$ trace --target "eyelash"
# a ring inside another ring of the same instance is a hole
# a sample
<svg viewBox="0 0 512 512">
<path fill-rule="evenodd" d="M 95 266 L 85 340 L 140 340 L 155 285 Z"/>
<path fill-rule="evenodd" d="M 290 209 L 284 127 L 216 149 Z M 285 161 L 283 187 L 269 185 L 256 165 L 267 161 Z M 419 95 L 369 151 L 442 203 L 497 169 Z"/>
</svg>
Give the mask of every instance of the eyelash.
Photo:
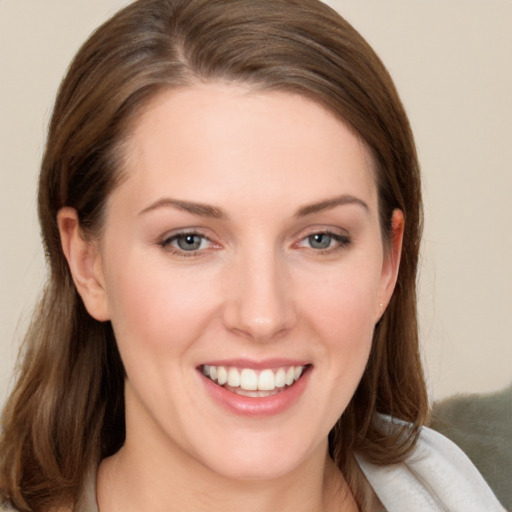
<svg viewBox="0 0 512 512">
<path fill-rule="evenodd" d="M 158 242 L 159 246 L 177 256 L 186 258 L 203 256 L 205 251 L 211 248 L 219 248 L 212 240 L 202 233 L 195 231 L 183 231 L 167 237 Z M 322 230 L 312 232 L 305 236 L 293 244 L 293 247 L 302 248 L 317 255 L 322 255 L 329 254 L 347 247 L 353 242 L 349 236 L 326 230 Z M 187 237 L 196 237 L 200 238 L 200 246 L 204 241 L 212 245 L 206 248 L 199 248 L 188 251 L 172 245 L 175 241 L 177 244 L 180 239 L 184 239 Z M 316 236 L 326 236 L 335 244 L 328 247 L 322 248 L 306 247 L 302 245 L 305 242 L 310 241 Z"/>
<path fill-rule="evenodd" d="M 301 247 L 303 247 L 307 250 L 316 254 L 325 255 L 330 254 L 334 252 L 348 247 L 352 242 L 351 238 L 347 235 L 341 235 L 341 234 L 326 230 L 322 230 L 313 232 L 304 237 L 298 242 L 294 245 Z M 311 244 L 311 238 L 319 236 L 325 236 L 329 238 L 333 242 L 329 247 L 323 248 L 306 247 L 302 246 L 303 243 L 309 241 Z"/>
<path fill-rule="evenodd" d="M 187 237 L 199 237 L 201 246 L 204 242 L 208 242 L 213 245 L 214 245 L 212 241 L 202 233 L 195 231 L 183 231 L 165 238 L 158 242 L 158 245 L 164 249 L 180 257 L 188 258 L 201 256 L 207 248 L 199 248 L 188 251 L 172 245 L 174 241 L 177 242 L 181 239 L 185 239 Z"/>
</svg>

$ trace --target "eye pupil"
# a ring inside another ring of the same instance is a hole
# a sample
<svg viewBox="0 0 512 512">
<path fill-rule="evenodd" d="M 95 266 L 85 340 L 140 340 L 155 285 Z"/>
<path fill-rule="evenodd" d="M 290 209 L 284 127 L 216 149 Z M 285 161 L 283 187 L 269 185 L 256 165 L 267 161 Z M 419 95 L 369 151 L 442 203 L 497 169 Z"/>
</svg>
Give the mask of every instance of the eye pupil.
<svg viewBox="0 0 512 512">
<path fill-rule="evenodd" d="M 325 249 L 329 247 L 330 247 L 331 241 L 331 236 L 328 235 L 323 233 L 316 233 L 318 234 L 311 235 L 309 238 L 309 242 L 311 247 L 317 249 Z"/>
<path fill-rule="evenodd" d="M 202 237 L 192 234 L 184 235 L 178 238 L 177 239 L 177 243 L 180 249 L 187 251 L 196 250 L 200 248 L 202 240 Z"/>
</svg>

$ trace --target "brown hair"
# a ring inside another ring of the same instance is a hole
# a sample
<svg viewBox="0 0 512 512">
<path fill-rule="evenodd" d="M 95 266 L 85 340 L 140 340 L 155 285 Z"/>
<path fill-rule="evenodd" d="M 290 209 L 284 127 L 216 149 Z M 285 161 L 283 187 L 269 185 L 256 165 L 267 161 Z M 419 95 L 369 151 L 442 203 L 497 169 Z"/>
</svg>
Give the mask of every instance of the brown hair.
<svg viewBox="0 0 512 512">
<path fill-rule="evenodd" d="M 44 510 L 76 503 L 88 468 L 119 449 L 124 441 L 124 371 L 109 321 L 102 324 L 88 315 L 74 286 L 60 244 L 56 217 L 60 207 L 71 206 L 77 210 L 83 231 L 97 236 L 101 229 L 105 201 L 121 177 L 124 143 L 137 116 L 159 91 L 200 81 L 222 80 L 247 83 L 257 89 L 287 91 L 304 95 L 318 102 L 354 128 L 368 146 L 375 160 L 381 222 L 385 243 L 389 238 L 393 209 L 401 209 L 406 219 L 402 258 L 396 289 L 384 316 L 375 328 L 373 347 L 365 373 L 350 404 L 330 434 L 330 452 L 356 494 L 359 488 L 354 452 L 377 464 L 397 463 L 408 454 L 427 415 L 428 406 L 418 347 L 415 284 L 422 219 L 419 168 L 410 126 L 390 76 L 372 49 L 344 19 L 318 0 L 139 0 L 128 6 L 95 31 L 76 56 L 60 88 L 53 112 L 40 177 L 38 210 L 49 269 L 48 282 L 26 336 L 18 381 L 3 413 L 3 431 L 0 443 L 0 495 L 21 510 Z M 398 430 L 384 432 L 374 420 L 377 411 L 409 422 Z"/>
</svg>

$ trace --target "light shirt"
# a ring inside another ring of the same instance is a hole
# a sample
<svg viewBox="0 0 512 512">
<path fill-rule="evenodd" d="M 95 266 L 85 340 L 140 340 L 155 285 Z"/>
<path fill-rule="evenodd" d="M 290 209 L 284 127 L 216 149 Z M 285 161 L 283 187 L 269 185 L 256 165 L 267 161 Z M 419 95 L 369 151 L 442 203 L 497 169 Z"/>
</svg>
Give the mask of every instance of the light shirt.
<svg viewBox="0 0 512 512">
<path fill-rule="evenodd" d="M 378 466 L 368 463 L 361 457 L 356 457 L 360 466 L 373 489 L 388 512 L 506 512 L 474 465 L 461 449 L 441 434 L 423 426 L 415 450 L 403 463 L 389 466 Z"/>
</svg>

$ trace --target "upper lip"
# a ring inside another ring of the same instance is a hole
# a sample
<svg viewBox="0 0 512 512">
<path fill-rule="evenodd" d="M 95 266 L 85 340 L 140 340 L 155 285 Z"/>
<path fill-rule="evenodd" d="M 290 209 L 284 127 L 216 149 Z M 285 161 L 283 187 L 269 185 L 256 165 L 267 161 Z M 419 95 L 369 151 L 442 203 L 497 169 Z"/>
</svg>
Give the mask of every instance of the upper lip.
<svg viewBox="0 0 512 512">
<path fill-rule="evenodd" d="M 284 367 L 299 366 L 306 366 L 312 363 L 306 360 L 283 358 L 275 358 L 263 360 L 256 360 L 241 358 L 237 359 L 210 360 L 206 361 L 198 366 L 201 367 L 205 365 L 212 366 L 218 366 L 242 368 L 247 368 L 256 370 L 267 369 L 276 369 Z"/>
</svg>

